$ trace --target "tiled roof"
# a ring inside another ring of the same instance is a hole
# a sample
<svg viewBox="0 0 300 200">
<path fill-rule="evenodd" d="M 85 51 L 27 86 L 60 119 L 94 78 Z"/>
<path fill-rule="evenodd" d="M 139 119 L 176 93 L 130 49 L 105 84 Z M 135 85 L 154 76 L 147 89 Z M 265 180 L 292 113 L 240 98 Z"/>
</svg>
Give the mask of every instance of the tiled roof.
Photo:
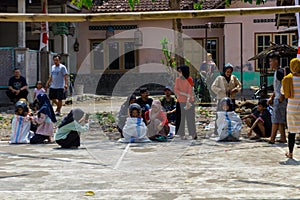
<svg viewBox="0 0 300 200">
<path fill-rule="evenodd" d="M 100 13 L 113 12 L 131 12 L 130 8 L 128 4 L 128 0 L 95 0 L 92 8 L 92 12 Z M 169 0 L 155 0 L 157 1 L 153 2 L 150 0 L 140 0 L 140 4 L 136 4 L 133 11 L 141 12 L 152 11 L 165 11 L 170 10 Z M 203 5 L 203 9 L 210 9 L 219 7 L 219 5 L 223 5 L 222 7 L 224 8 L 224 0 L 206 0 L 204 4 Z M 194 0 L 181 0 L 180 5 L 180 9 L 183 10 L 193 10 L 193 4 Z"/>
<path fill-rule="evenodd" d="M 275 24 L 277 27 L 282 26 L 286 26 L 288 27 L 292 26 L 296 26 L 296 18 L 294 13 L 290 13 L 286 14 L 276 14 L 276 24 Z M 277 0 L 277 6 L 288 6 L 295 5 L 295 1 L 293 0 Z"/>
</svg>

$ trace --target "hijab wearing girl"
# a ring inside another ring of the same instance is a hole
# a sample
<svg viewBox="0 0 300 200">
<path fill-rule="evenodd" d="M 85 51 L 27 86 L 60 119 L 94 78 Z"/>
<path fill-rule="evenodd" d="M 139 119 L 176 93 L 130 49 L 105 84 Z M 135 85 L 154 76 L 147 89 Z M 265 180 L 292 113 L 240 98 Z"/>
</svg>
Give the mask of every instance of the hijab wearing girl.
<svg viewBox="0 0 300 200">
<path fill-rule="evenodd" d="M 155 118 L 156 120 L 162 110 L 161 102 L 158 100 L 154 100 L 152 104 L 151 108 L 149 111 L 149 117 L 152 122 L 153 120 L 154 122 Z M 157 109 L 155 113 L 155 110 L 151 109 L 154 107 L 158 108 Z"/>
<path fill-rule="evenodd" d="M 59 128 L 60 128 L 74 121 L 75 119 L 75 121 L 79 121 L 84 115 L 84 111 L 79 108 L 74 108 L 76 109 L 72 109 L 65 118 L 64 118 L 62 122 L 58 127 Z"/>
<path fill-rule="evenodd" d="M 233 72 L 233 68 L 232 64 L 228 63 L 224 66 L 222 74 L 223 77 L 224 75 L 224 77 L 229 84 L 231 76 L 228 77 L 228 75 L 227 77 L 225 73 L 227 69 L 231 69 L 231 72 Z"/>
<path fill-rule="evenodd" d="M 38 103 L 39 101 L 40 109 L 38 111 L 38 115 L 39 117 L 40 113 L 42 113 L 46 115 L 50 118 L 53 123 L 57 122 L 54 111 L 51 104 L 49 99 L 47 95 L 48 94 L 39 94 L 37 97 Z"/>
</svg>

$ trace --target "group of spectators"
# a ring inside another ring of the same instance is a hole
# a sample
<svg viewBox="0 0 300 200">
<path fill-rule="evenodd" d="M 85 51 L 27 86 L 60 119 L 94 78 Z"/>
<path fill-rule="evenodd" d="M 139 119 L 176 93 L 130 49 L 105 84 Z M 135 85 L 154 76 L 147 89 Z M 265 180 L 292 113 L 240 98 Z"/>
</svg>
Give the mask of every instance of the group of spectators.
<svg viewBox="0 0 300 200">
<path fill-rule="evenodd" d="M 88 130 L 89 127 L 88 122 L 88 118 L 84 118 L 85 114 L 83 110 L 76 108 L 72 109 L 59 125 L 54 136 L 54 125 L 57 121 L 55 116 L 61 116 L 62 101 L 66 98 L 66 92 L 68 88 L 68 73 L 66 67 L 60 63 L 61 59 L 60 55 L 54 55 L 53 60 L 54 64 L 51 69 L 51 73 L 44 88 L 41 81 L 37 81 L 34 91 L 33 102 L 29 103 L 28 100 L 28 85 L 25 77 L 21 76 L 20 69 L 14 69 L 14 76 L 9 79 L 8 89 L 6 93 L 10 100 L 15 103 L 16 109 L 13 121 L 19 123 L 12 123 L 11 143 L 25 143 L 38 144 L 52 141 L 53 136 L 57 144 L 64 148 L 78 148 L 80 145 L 80 132 Z M 52 99 L 52 104 L 57 106 L 56 107 L 55 113 L 50 102 Z M 49 98 L 46 93 L 49 87 Z M 30 112 L 29 106 L 30 107 L 33 112 Z M 23 125 L 25 124 L 30 124 L 30 126 Z M 22 126 L 22 129 L 17 127 Z"/>
</svg>

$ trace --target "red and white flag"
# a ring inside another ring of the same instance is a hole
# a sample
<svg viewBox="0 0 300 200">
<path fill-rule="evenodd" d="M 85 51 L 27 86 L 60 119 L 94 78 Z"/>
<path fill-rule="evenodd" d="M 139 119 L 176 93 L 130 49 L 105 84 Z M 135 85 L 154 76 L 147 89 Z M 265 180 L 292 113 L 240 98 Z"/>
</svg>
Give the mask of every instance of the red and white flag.
<svg viewBox="0 0 300 200">
<path fill-rule="evenodd" d="M 44 47 L 48 47 L 48 36 L 49 38 L 48 33 L 49 33 L 48 22 L 41 22 L 41 27 L 40 44 L 40 49 L 41 51 Z M 41 1 L 42 5 L 42 11 L 45 15 L 47 12 L 47 0 L 43 0 Z M 48 52 L 48 49 L 47 50 Z"/>
<path fill-rule="evenodd" d="M 297 25 L 298 33 L 298 47 L 297 58 L 299 58 L 300 60 L 300 24 L 299 13 L 300 12 L 296 13 L 295 12 Z M 299 0 L 295 0 L 295 4 L 296 6 L 299 5 Z"/>
</svg>

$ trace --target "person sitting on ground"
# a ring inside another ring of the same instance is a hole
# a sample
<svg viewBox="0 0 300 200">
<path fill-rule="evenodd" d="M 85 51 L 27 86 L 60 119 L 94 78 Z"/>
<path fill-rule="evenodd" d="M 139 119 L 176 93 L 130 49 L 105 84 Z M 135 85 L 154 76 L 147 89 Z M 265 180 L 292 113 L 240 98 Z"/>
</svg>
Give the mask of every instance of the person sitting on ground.
<svg viewBox="0 0 300 200">
<path fill-rule="evenodd" d="M 52 106 L 48 97 L 47 94 L 39 94 L 37 97 L 37 101 L 39 102 L 40 106 L 37 116 L 32 119 L 32 123 L 37 124 L 37 129 L 30 141 L 31 144 L 39 144 L 44 143 L 45 140 L 49 140 L 47 141 L 49 142 L 53 141 L 51 139 L 53 136 L 53 125 L 56 121 L 55 113 L 54 112 Z"/>
<path fill-rule="evenodd" d="M 74 149 L 79 147 L 80 145 L 80 133 L 85 132 L 89 130 L 88 115 L 84 118 L 84 111 L 79 108 L 73 108 L 63 120 L 56 131 L 55 136 L 55 142 L 63 148 L 70 148 Z M 83 125 L 80 124 L 84 122 L 85 124 Z"/>
<path fill-rule="evenodd" d="M 164 111 L 166 112 L 168 121 L 170 124 L 175 125 L 176 117 L 176 102 L 177 102 L 176 98 L 172 96 L 172 91 L 170 86 L 166 86 L 164 90 L 164 92 L 165 96 L 160 99 L 161 105 Z"/>
<path fill-rule="evenodd" d="M 148 130 L 147 135 L 150 140 L 158 141 L 162 142 L 167 141 L 167 136 L 169 132 L 168 120 L 166 115 L 165 114 L 162 109 L 161 102 L 158 100 L 154 100 L 153 102 L 150 110 L 146 111 L 145 116 L 145 118 L 147 122 L 147 126 Z"/>
<path fill-rule="evenodd" d="M 267 110 L 268 107 L 267 100 L 263 100 L 259 101 L 257 106 L 253 109 L 252 113 L 243 117 L 242 118 L 243 121 L 244 119 L 247 125 L 250 129 L 248 133 L 248 137 L 251 139 L 259 139 L 262 137 L 270 137 L 272 128 L 271 115 L 268 109 Z M 255 136 L 251 138 L 252 132 L 253 130 L 255 134 Z"/>
<path fill-rule="evenodd" d="M 10 143 L 14 144 L 23 143 L 29 143 L 30 133 L 31 121 L 30 123 L 31 118 L 29 114 L 29 110 L 27 105 L 25 101 L 24 100 L 20 100 L 16 102 L 15 107 L 15 113 L 13 118 L 11 122 L 11 132 Z"/>
<path fill-rule="evenodd" d="M 140 105 L 142 110 L 142 117 L 144 121 L 144 123 L 146 123 L 145 116 L 145 112 L 149 110 L 152 104 L 153 100 L 152 98 L 149 98 L 149 92 L 147 88 L 140 88 L 140 96 L 136 101 L 136 103 Z"/>
<path fill-rule="evenodd" d="M 6 93 L 9 98 L 11 102 L 15 103 L 20 99 L 22 98 L 27 99 L 28 93 L 28 89 L 27 91 L 28 86 L 27 82 L 25 78 L 26 77 L 21 76 L 21 73 L 19 68 L 15 68 L 14 71 L 14 76 L 12 76 L 9 80 L 8 87 L 8 91 L 7 89 Z"/>
<path fill-rule="evenodd" d="M 217 118 L 216 127 L 218 135 L 217 141 L 238 141 L 239 139 L 240 133 L 242 126 L 242 121 L 237 113 L 233 110 L 234 106 L 230 98 L 229 97 L 225 97 L 220 100 L 220 105 L 222 109 L 222 111 L 218 111 L 217 114 Z"/>
<path fill-rule="evenodd" d="M 133 93 L 132 95 L 128 96 L 127 100 L 123 103 L 121 107 L 117 117 L 118 117 L 118 123 L 117 127 L 119 132 L 120 132 L 122 139 L 123 137 L 123 130 L 126 120 L 128 116 L 128 110 L 129 106 L 133 103 L 135 103 L 136 99 L 136 97 Z"/>
<path fill-rule="evenodd" d="M 142 142 L 150 142 L 146 135 L 147 133 L 147 128 L 142 118 L 142 110 L 140 105 L 136 103 L 134 103 L 129 106 L 129 117 L 127 117 L 125 125 L 123 129 L 123 134 L 124 138 L 121 138 L 120 137 L 119 142 L 129 143 Z"/>
</svg>

